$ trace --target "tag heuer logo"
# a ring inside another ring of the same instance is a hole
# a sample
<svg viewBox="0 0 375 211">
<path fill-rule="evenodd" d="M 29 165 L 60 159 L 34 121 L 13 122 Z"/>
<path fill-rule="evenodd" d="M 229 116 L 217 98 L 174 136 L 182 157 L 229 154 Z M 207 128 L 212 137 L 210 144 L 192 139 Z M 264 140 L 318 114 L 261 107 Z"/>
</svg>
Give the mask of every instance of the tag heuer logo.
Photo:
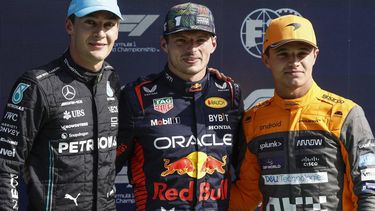
<svg viewBox="0 0 375 211">
<path fill-rule="evenodd" d="M 163 98 L 153 99 L 153 102 L 154 110 L 162 113 L 166 113 L 171 110 L 174 106 L 173 105 L 173 98 L 171 97 L 165 97 Z"/>
</svg>

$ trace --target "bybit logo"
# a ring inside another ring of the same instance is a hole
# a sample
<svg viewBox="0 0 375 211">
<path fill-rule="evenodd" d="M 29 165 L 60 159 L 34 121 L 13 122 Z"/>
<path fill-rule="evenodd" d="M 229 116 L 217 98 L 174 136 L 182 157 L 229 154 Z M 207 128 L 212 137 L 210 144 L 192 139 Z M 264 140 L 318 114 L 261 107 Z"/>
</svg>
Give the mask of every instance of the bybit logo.
<svg viewBox="0 0 375 211">
<path fill-rule="evenodd" d="M 120 26 L 119 31 L 122 32 L 129 32 L 129 36 L 137 37 L 142 35 L 155 21 L 159 16 L 160 15 L 122 15 L 123 19 L 124 20 L 120 22 Z"/>
</svg>

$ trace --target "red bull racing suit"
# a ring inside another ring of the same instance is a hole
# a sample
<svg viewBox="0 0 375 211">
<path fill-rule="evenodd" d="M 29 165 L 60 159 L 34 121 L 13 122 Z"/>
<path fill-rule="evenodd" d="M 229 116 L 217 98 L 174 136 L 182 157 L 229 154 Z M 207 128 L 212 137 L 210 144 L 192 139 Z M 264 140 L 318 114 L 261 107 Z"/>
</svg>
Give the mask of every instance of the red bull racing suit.
<svg viewBox="0 0 375 211">
<path fill-rule="evenodd" d="M 17 81 L 9 98 L 0 126 L 0 210 L 17 210 L 19 202 L 17 188 L 22 169 L 27 186 L 28 206 L 29 211 L 72 210 L 115 210 L 114 191 L 113 187 L 115 175 L 116 141 L 118 125 L 118 96 L 120 88 L 118 78 L 112 67 L 105 63 L 101 71 L 97 74 L 91 74 L 73 62 L 68 52 L 63 56 L 43 67 L 27 72 Z"/>
<path fill-rule="evenodd" d="M 262 103 L 245 113 L 243 120 L 245 135 L 248 146 L 241 167 L 239 178 L 232 187 L 231 210 L 251 210 L 261 202 L 263 210 L 287 211 L 292 210 L 375 210 L 375 140 L 361 107 L 351 101 L 321 89 L 315 83 L 305 96 L 297 99 L 285 100 L 276 95 L 269 100 Z"/>
<path fill-rule="evenodd" d="M 120 126 L 118 153 L 118 167 L 121 168 L 125 160 L 130 159 L 128 164 L 130 180 L 134 186 L 137 210 L 227 210 L 229 203 L 229 196 L 231 179 L 230 168 L 232 164 L 234 150 L 239 136 L 243 106 L 239 86 L 233 82 L 220 81 L 208 73 L 200 82 L 186 82 L 177 77 L 167 69 L 158 74 L 147 77 L 125 87 L 121 95 L 119 119 Z"/>
</svg>

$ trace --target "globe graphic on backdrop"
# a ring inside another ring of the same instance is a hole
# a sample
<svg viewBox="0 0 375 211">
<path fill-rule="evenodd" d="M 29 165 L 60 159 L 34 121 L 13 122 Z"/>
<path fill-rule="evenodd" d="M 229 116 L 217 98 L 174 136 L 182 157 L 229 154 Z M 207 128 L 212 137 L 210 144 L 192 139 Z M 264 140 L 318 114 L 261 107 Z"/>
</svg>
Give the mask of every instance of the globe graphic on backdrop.
<svg viewBox="0 0 375 211">
<path fill-rule="evenodd" d="M 240 36 L 242 44 L 248 53 L 257 58 L 261 58 L 264 36 L 265 31 L 269 24 L 271 20 L 280 16 L 289 14 L 300 15 L 297 11 L 288 8 L 284 8 L 276 10 L 273 10 L 265 8 L 261 8 L 253 11 L 245 18 L 241 26 Z"/>
</svg>

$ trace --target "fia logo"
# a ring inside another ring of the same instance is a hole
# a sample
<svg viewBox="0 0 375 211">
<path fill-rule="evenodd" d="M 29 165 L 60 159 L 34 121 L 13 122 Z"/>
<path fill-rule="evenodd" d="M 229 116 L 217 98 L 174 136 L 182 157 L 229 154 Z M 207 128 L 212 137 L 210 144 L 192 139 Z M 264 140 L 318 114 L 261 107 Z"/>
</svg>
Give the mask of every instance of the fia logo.
<svg viewBox="0 0 375 211">
<path fill-rule="evenodd" d="M 13 104 L 17 104 L 21 102 L 23 98 L 23 94 L 24 92 L 30 85 L 23 83 L 19 83 L 14 92 L 12 96 L 12 102 Z"/>
<path fill-rule="evenodd" d="M 252 56 L 257 58 L 261 58 L 264 38 L 265 31 L 269 24 L 272 19 L 288 14 L 292 14 L 300 16 L 302 15 L 294 9 L 286 8 L 282 8 L 277 10 L 273 10 L 266 8 L 261 8 L 253 11 L 245 18 L 242 24 L 240 34 L 242 44 L 246 51 Z"/>
</svg>

